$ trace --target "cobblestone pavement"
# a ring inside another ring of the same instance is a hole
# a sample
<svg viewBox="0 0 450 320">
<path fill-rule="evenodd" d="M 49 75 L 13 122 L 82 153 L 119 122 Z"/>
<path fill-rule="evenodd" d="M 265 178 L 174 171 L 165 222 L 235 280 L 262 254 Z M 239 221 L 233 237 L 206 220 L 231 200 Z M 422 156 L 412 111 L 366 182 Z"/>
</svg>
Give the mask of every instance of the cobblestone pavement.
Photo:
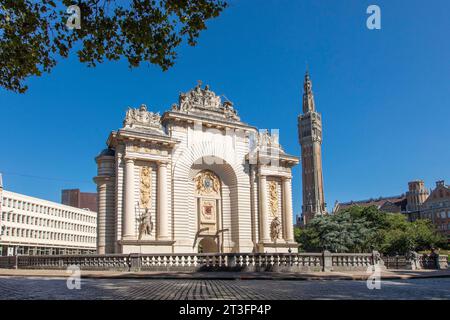
<svg viewBox="0 0 450 320">
<path fill-rule="evenodd" d="M 194 300 L 215 299 L 246 299 L 251 300 L 266 299 L 270 300 L 285 299 L 450 299 L 450 278 L 396 280 L 382 281 L 380 290 L 368 290 L 365 281 L 337 280 L 294 281 L 284 280 L 194 280 L 120 279 L 81 279 L 81 290 L 67 290 L 66 279 L 56 278 L 8 277 L 0 277 L 0 299 L 74 299 L 78 300 L 105 299 L 153 299 L 160 300 L 175 299 L 179 300 L 190 299 Z"/>
</svg>

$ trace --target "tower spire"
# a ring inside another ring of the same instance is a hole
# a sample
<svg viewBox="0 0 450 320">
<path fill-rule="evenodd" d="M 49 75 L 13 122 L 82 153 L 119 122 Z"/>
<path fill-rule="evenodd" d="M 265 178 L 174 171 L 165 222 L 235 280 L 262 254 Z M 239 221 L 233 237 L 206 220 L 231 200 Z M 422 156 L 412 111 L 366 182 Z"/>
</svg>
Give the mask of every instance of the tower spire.
<svg viewBox="0 0 450 320">
<path fill-rule="evenodd" d="M 299 115 L 298 120 L 299 141 L 301 146 L 302 178 L 302 188 L 303 198 L 302 213 L 305 219 L 306 224 L 317 215 L 321 215 L 326 214 L 326 207 L 323 188 L 322 159 L 322 153 L 321 149 L 322 141 L 322 126 L 321 115 L 315 109 L 314 96 L 312 90 L 312 82 L 307 69 L 304 80 L 303 106 L 303 114 Z"/>
<path fill-rule="evenodd" d="M 307 68 L 305 75 L 303 89 L 304 87 L 303 102 L 303 112 L 304 114 L 308 112 L 313 112 L 315 111 L 315 107 L 314 96 L 312 90 L 312 81 L 311 81 L 308 69 Z"/>
</svg>

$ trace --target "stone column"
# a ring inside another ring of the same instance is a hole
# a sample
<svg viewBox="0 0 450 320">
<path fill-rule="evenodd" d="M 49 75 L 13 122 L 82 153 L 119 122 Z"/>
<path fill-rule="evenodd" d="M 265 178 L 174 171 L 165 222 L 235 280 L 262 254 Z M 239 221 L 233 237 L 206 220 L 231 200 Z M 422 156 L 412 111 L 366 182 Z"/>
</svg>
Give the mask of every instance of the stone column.
<svg viewBox="0 0 450 320">
<path fill-rule="evenodd" d="M 283 188 L 282 192 L 283 194 L 283 209 L 284 207 L 283 213 L 284 227 L 283 232 L 285 241 L 293 242 L 293 223 L 292 218 L 293 220 L 292 200 L 291 183 L 291 178 L 283 178 Z"/>
<path fill-rule="evenodd" d="M 259 213 L 260 238 L 260 242 L 266 242 L 270 241 L 267 228 L 268 230 L 267 203 L 267 183 L 266 176 L 260 174 L 259 177 Z"/>
<path fill-rule="evenodd" d="M 97 254 L 105 254 L 106 238 L 106 233 L 105 235 L 106 227 L 106 188 L 107 186 L 105 181 L 98 182 L 97 193 L 98 191 L 98 197 L 97 201 L 98 205 L 97 222 Z"/>
<path fill-rule="evenodd" d="M 169 240 L 170 238 L 169 234 L 168 221 L 167 196 L 167 163 L 161 162 L 158 165 L 158 179 L 157 202 L 157 227 L 156 240 Z"/>
<path fill-rule="evenodd" d="M 135 236 L 135 219 L 134 186 L 134 159 L 129 158 L 125 158 L 125 163 L 126 161 L 124 176 L 125 174 L 124 197 L 124 205 L 123 220 L 122 227 L 123 225 L 122 234 L 122 239 L 133 239 Z"/>
</svg>

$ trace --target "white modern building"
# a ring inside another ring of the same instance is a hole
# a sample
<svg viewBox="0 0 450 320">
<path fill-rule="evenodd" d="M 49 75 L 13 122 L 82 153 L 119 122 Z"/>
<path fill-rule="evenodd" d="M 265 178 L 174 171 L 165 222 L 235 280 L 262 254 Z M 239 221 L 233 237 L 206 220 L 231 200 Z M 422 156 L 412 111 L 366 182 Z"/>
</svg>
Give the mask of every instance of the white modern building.
<svg viewBox="0 0 450 320">
<path fill-rule="evenodd" d="M 32 255 L 57 254 L 87 254 L 96 252 L 97 226 L 97 213 L 87 210 L 77 208 L 16 193 L 8 191 L 2 189 L 0 176 L 0 255 L 28 254 Z"/>
<path fill-rule="evenodd" d="M 107 141 L 108 148 L 102 151 L 96 159 L 98 166 L 98 174 L 94 179 L 98 188 L 98 253 L 123 253 L 270 252 L 296 252 L 298 245 L 294 242 L 292 208 L 292 167 L 299 163 L 299 159 L 284 152 L 278 141 L 278 132 L 268 132 L 242 122 L 231 102 L 224 101 L 207 87 L 202 88 L 200 84 L 189 92 L 180 94 L 179 101 L 161 116 L 148 110 L 144 104 L 138 109 L 128 109 L 122 129 L 111 132 Z"/>
</svg>

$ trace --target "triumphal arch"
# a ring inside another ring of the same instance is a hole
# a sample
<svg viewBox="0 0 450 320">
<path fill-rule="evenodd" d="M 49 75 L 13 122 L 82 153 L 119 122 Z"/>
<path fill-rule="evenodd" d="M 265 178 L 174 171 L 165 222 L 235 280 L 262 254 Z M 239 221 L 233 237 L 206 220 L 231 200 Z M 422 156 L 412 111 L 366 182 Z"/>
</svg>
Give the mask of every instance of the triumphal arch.
<svg viewBox="0 0 450 320">
<path fill-rule="evenodd" d="M 298 251 L 293 235 L 291 168 L 299 162 L 298 158 L 285 153 L 278 140 L 278 131 L 260 130 L 241 121 L 231 101 L 224 101 L 207 86 L 203 87 L 199 84 L 189 92 L 180 94 L 178 104 L 174 104 L 162 116 L 149 110 L 143 105 L 136 109 L 130 108 L 126 113 L 123 127 L 109 135 L 106 148 L 96 158 L 98 173 L 94 179 L 98 189 L 98 253 L 182 253 L 279 252 Z"/>
</svg>

